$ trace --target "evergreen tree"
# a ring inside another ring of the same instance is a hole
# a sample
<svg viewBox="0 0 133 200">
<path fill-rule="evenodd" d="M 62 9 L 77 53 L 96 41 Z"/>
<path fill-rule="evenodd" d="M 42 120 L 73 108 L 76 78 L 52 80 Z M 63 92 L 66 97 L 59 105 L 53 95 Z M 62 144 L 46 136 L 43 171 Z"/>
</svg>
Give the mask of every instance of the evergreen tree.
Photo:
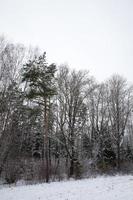
<svg viewBox="0 0 133 200">
<path fill-rule="evenodd" d="M 49 146 L 49 135 L 48 131 L 49 129 L 49 109 L 51 98 L 52 96 L 56 94 L 56 90 L 54 80 L 55 80 L 54 76 L 56 71 L 56 68 L 55 64 L 48 65 L 46 61 L 46 53 L 43 54 L 43 55 L 39 57 L 35 57 L 35 59 L 34 60 L 30 60 L 24 67 L 23 71 L 22 76 L 23 77 L 22 82 L 26 82 L 27 87 L 26 93 L 26 97 L 33 103 L 30 105 L 34 106 L 35 104 L 39 104 L 42 110 L 43 117 L 44 121 L 44 142 L 46 165 L 46 182 L 50 181 L 49 180 L 49 152 L 48 148 Z"/>
</svg>

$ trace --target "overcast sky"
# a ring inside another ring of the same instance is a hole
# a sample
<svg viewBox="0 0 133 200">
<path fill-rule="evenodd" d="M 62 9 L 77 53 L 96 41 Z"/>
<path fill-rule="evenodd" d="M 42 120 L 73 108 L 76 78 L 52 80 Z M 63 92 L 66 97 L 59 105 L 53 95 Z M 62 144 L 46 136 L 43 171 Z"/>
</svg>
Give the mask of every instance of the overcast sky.
<svg viewBox="0 0 133 200">
<path fill-rule="evenodd" d="M 88 69 L 92 75 L 93 75 L 100 81 L 102 81 L 114 73 L 118 73 L 126 77 L 129 81 L 133 82 L 133 0 L 0 0 L 0 34 L 5 34 L 7 37 L 15 42 L 19 42 L 28 45 L 39 46 L 42 51 L 46 51 L 48 60 L 49 63 L 54 62 L 58 64 L 64 63 L 68 63 L 71 67 L 79 69 Z"/>
</svg>

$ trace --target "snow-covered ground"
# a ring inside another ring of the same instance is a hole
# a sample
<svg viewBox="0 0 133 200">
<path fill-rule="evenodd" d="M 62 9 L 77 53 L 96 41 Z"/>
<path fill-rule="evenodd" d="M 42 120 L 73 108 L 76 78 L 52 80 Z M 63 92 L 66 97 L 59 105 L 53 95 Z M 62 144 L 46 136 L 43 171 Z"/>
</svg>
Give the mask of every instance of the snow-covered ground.
<svg viewBox="0 0 133 200">
<path fill-rule="evenodd" d="M 91 179 L 88 179 L 76 181 L 56 182 L 48 184 L 42 184 L 26 186 L 17 186 L 7 188 L 4 187 L 0 189 L 0 200 L 133 200 L 133 176 L 117 176 L 113 177 L 99 177 Z"/>
</svg>

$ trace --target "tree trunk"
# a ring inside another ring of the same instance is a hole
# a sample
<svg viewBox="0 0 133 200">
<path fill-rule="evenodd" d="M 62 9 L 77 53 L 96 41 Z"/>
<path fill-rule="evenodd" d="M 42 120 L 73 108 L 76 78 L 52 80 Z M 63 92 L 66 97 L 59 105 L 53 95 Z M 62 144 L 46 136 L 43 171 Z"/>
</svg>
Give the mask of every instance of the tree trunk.
<svg viewBox="0 0 133 200">
<path fill-rule="evenodd" d="M 74 159 L 72 158 L 70 162 L 70 176 L 71 178 L 74 174 Z"/>
<path fill-rule="evenodd" d="M 46 183 L 50 182 L 49 181 L 49 155 L 48 146 L 49 148 L 48 141 L 48 117 L 47 102 L 47 98 L 45 98 L 45 105 L 44 112 L 44 116 L 45 130 L 44 131 L 45 135 L 44 139 L 46 140 L 44 141 L 45 147 L 45 152 L 46 166 Z"/>
<path fill-rule="evenodd" d="M 120 142 L 118 138 L 117 147 L 117 170 L 120 171 Z"/>
<path fill-rule="evenodd" d="M 116 106 L 117 104 L 117 169 L 119 172 L 120 168 L 120 111 L 118 97 L 117 98 L 116 104 L 117 102 Z"/>
<path fill-rule="evenodd" d="M 74 146 L 74 142 L 72 137 L 72 152 L 71 156 L 70 160 L 71 158 L 70 163 L 70 176 L 71 178 L 74 174 L 74 161 L 75 157 Z"/>
</svg>

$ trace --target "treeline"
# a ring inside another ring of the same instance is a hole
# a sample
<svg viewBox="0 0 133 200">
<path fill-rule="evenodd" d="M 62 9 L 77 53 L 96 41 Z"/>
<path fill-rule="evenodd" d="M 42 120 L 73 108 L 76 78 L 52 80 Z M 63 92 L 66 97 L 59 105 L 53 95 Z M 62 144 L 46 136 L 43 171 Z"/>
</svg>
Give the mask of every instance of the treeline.
<svg viewBox="0 0 133 200">
<path fill-rule="evenodd" d="M 133 118 L 132 114 L 133 110 L 133 87 L 122 77 L 118 75 L 114 75 L 109 79 L 100 84 L 86 71 L 81 70 L 79 71 L 69 69 L 66 65 L 57 66 L 53 64 L 48 65 L 46 58 L 46 53 L 40 54 L 37 49 L 28 49 L 23 46 L 10 43 L 5 38 L 1 37 L 0 40 L 0 177 L 8 183 L 13 183 L 20 179 L 28 181 L 41 181 L 58 180 L 71 177 L 76 178 L 86 177 L 88 174 L 116 172 L 117 171 L 131 172 L 133 168 L 132 164 L 133 160 Z"/>
</svg>

